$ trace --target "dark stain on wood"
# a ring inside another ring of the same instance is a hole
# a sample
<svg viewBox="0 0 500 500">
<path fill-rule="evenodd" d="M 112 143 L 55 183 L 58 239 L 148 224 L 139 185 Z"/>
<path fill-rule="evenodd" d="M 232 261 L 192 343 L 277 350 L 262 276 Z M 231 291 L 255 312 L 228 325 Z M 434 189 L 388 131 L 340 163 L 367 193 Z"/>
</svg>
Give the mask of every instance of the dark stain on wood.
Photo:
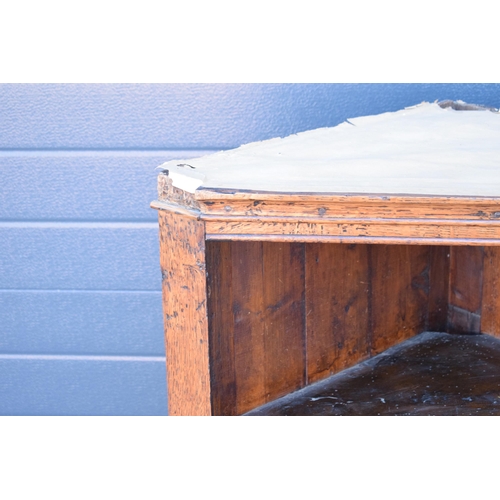
<svg viewBox="0 0 500 500">
<path fill-rule="evenodd" d="M 447 331 L 448 309 L 448 295 L 450 264 L 450 247 L 444 246 L 433 246 L 429 248 L 430 254 L 429 283 L 429 305 L 428 322 L 426 329 L 430 331 Z"/>
<path fill-rule="evenodd" d="M 462 335 L 433 332 L 428 332 L 417 336 L 374 357 L 352 368 L 248 413 L 248 415 L 300 415 L 304 416 L 325 415 L 500 415 L 500 340 L 488 335 Z"/>
</svg>

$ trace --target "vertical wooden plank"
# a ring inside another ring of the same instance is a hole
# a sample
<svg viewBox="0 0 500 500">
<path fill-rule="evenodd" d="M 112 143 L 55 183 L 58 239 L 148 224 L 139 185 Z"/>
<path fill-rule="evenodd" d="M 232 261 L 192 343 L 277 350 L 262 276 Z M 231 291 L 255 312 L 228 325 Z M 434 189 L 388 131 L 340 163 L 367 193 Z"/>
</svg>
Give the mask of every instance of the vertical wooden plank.
<svg viewBox="0 0 500 500">
<path fill-rule="evenodd" d="M 483 267 L 484 247 L 469 246 L 452 246 L 450 253 L 450 275 L 448 329 L 449 333 L 479 333 L 481 329 L 481 312 Z"/>
<path fill-rule="evenodd" d="M 266 387 L 265 402 L 271 401 L 281 396 L 305 386 L 305 342 L 304 285 L 304 244 L 290 243 L 263 243 L 263 274 L 264 278 L 263 301 L 264 308 L 262 324 L 264 331 L 264 348 L 265 382 Z"/>
<path fill-rule="evenodd" d="M 263 321 L 263 291 L 264 287 L 263 266 L 263 242 L 232 242 L 232 284 L 233 298 L 234 336 L 236 399 L 237 414 L 241 414 L 262 404 L 265 400 L 266 387 L 265 376 L 265 347 Z"/>
<path fill-rule="evenodd" d="M 217 415 L 236 415 L 236 383 L 234 341 L 234 325 L 232 296 L 232 244 L 228 241 L 206 241 L 206 248 L 209 339 L 212 414 Z"/>
<path fill-rule="evenodd" d="M 227 353 L 219 363 L 214 364 L 213 390 L 223 402 L 215 403 L 223 414 L 240 414 L 302 387 L 305 383 L 305 345 L 304 278 L 304 244 L 291 243 L 231 242 L 231 260 L 232 264 L 230 296 L 223 296 L 230 289 L 224 284 L 218 289 L 221 299 L 212 303 L 215 307 L 224 300 L 232 304 L 233 318 L 224 325 L 217 324 L 229 315 L 226 309 L 217 320 L 217 310 L 214 308 L 213 336 L 216 328 L 225 337 L 230 336 L 230 329 L 233 328 L 234 345 L 226 350 L 226 354 L 232 347 L 234 358 L 234 367 L 231 360 L 225 367 Z M 235 410 L 231 413 L 232 397 L 235 397 Z M 230 340 L 219 340 L 219 344 L 230 345 Z M 234 392 L 231 383 L 231 372 L 234 372 Z M 226 388 L 223 395 L 220 386 L 221 382 Z"/>
<path fill-rule="evenodd" d="M 430 267 L 429 312 L 429 317 L 426 329 L 430 331 L 445 332 L 447 328 L 448 309 L 450 258 L 450 246 L 432 246 L 430 249 Z"/>
<path fill-rule="evenodd" d="M 368 260 L 368 245 L 360 245 L 324 244 L 306 244 L 306 315 L 308 383 L 314 382 L 355 364 L 368 356 L 370 351 L 369 312 L 369 294 L 370 290 Z"/>
<path fill-rule="evenodd" d="M 482 300 L 481 323 L 481 332 L 500 338 L 500 247 L 485 247 L 484 252 L 484 264 L 483 281 Z"/>
<path fill-rule="evenodd" d="M 208 326 L 206 292 L 204 224 L 196 219 L 161 211 L 159 215 L 160 231 L 160 261 L 162 273 L 163 301 L 167 365 L 168 403 L 170 415 L 211 415 L 208 339 Z"/>
<path fill-rule="evenodd" d="M 370 245 L 370 251 L 371 257 L 370 261 L 372 288 L 372 355 L 377 354 L 397 343 L 425 330 L 428 323 L 429 282 L 430 255 L 429 246 L 391 245 Z"/>
</svg>

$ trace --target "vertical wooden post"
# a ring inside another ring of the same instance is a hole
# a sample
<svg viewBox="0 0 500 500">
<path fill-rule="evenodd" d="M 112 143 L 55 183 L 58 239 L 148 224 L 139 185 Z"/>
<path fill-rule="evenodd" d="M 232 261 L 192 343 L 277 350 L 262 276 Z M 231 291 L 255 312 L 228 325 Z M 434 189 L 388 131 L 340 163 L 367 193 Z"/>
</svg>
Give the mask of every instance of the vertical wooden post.
<svg viewBox="0 0 500 500">
<path fill-rule="evenodd" d="M 169 415 L 211 415 L 207 304 L 205 249 L 205 224 L 194 217 L 159 210 L 160 234 L 160 261 L 162 273 L 163 304 L 167 366 L 168 402 Z"/>
</svg>

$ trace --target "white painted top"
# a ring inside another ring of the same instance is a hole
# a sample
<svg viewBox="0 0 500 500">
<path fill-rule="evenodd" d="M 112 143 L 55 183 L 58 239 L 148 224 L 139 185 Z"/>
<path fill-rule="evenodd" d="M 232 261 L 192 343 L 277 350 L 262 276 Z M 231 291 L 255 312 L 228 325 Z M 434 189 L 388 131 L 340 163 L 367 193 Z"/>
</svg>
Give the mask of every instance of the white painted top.
<svg viewBox="0 0 500 500">
<path fill-rule="evenodd" d="M 400 111 L 351 119 L 335 127 L 312 130 L 287 137 L 247 144 L 236 149 L 220 152 L 194 159 L 170 161 L 160 167 L 168 170 L 174 185 L 192 193 L 198 188 L 228 188 L 242 190 L 290 192 L 441 195 L 482 196 L 500 196 L 500 114 L 489 110 L 457 111 L 450 108 L 443 109 L 436 103 L 424 103 Z"/>
</svg>

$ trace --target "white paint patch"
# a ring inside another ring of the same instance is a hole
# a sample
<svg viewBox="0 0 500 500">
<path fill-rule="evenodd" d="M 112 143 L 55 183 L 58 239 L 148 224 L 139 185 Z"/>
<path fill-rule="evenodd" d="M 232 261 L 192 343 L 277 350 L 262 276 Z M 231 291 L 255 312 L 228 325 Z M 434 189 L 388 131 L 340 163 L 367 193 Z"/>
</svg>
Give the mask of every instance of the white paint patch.
<svg viewBox="0 0 500 500">
<path fill-rule="evenodd" d="M 197 158 L 167 162 L 161 167 L 168 170 L 175 186 L 192 193 L 199 187 L 263 191 L 330 193 L 442 195 L 485 196 L 500 197 L 500 114 L 485 110 L 477 111 L 457 111 L 450 108 L 443 109 L 436 103 L 423 103 L 411 108 L 378 115 L 354 118 L 335 127 L 317 129 L 289 136 L 245 145 L 233 150 L 224 151 Z"/>
<path fill-rule="evenodd" d="M 173 166 L 169 165 L 168 169 L 169 171 L 169 176 L 172 180 L 173 186 L 190 193 L 194 193 L 196 189 L 202 185 L 205 178 L 205 174 L 199 173 L 185 164 L 187 166 L 181 166 L 177 165 Z"/>
</svg>

